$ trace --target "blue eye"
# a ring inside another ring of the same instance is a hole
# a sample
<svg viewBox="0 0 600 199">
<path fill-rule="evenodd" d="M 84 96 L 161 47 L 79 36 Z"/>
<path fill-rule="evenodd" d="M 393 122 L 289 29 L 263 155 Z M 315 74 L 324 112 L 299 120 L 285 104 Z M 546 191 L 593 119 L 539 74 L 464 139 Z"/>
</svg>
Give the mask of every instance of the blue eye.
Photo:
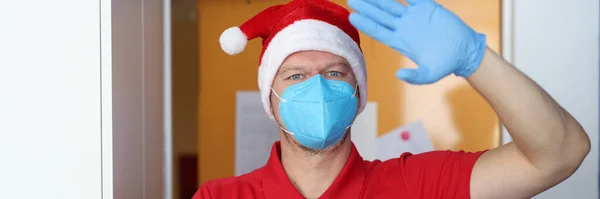
<svg viewBox="0 0 600 199">
<path fill-rule="evenodd" d="M 296 80 L 300 80 L 301 79 L 301 75 L 299 74 L 295 74 L 291 76 L 290 75 L 289 79 Z"/>
<path fill-rule="evenodd" d="M 331 71 L 327 73 L 328 76 L 335 77 L 341 77 L 342 74 L 340 72 L 336 71 Z"/>
</svg>

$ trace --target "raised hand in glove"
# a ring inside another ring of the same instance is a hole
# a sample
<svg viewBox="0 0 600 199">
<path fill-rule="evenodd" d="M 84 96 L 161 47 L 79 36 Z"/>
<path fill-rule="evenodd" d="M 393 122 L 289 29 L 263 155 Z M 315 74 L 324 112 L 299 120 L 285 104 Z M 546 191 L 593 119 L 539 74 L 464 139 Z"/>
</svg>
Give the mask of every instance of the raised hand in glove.
<svg viewBox="0 0 600 199">
<path fill-rule="evenodd" d="M 350 22 L 359 30 L 405 55 L 419 66 L 415 69 L 399 69 L 395 75 L 400 79 L 412 84 L 428 84 L 433 83 L 452 73 L 458 76 L 466 77 L 472 74 L 480 65 L 486 46 L 486 36 L 476 32 L 468 26 L 456 15 L 432 0 L 407 0 L 408 7 L 394 0 L 348 0 L 349 6 L 356 11 L 349 16 Z"/>
</svg>

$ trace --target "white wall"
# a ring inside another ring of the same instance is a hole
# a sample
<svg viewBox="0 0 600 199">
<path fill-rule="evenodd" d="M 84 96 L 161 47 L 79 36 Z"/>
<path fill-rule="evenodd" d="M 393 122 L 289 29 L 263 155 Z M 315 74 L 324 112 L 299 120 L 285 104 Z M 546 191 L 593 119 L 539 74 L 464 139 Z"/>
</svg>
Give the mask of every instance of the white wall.
<svg viewBox="0 0 600 199">
<path fill-rule="evenodd" d="M 506 8 L 504 15 L 509 14 L 512 21 L 509 26 L 504 26 L 513 31 L 504 32 L 509 39 L 507 53 L 515 65 L 544 88 L 567 110 L 579 121 L 589 135 L 592 142 L 592 150 L 578 171 L 570 178 L 561 184 L 541 194 L 535 198 L 554 198 L 558 199 L 571 198 L 591 199 L 598 198 L 599 138 L 598 118 L 599 90 L 599 30 L 600 6 L 598 0 L 581 0 L 571 1 L 549 0 L 531 0 L 525 1 L 507 0 L 512 2 L 512 11 Z"/>
<path fill-rule="evenodd" d="M 163 94 L 164 57 L 163 44 L 163 0 L 98 0 L 92 1 L 70 0 L 31 0 L 27 1 L 0 1 L 0 198 L 21 199 L 25 198 L 72 199 L 148 199 L 169 197 L 165 191 L 165 176 L 170 176 L 165 168 L 164 154 L 171 154 L 164 146 L 164 116 L 165 110 Z"/>
<path fill-rule="evenodd" d="M 14 199 L 31 198 L 66 199 L 101 199 L 101 123 L 100 6 L 99 1 L 61 0 L 35 0 L 21 1 L 1 0 L 0 5 L 0 198 Z"/>
</svg>

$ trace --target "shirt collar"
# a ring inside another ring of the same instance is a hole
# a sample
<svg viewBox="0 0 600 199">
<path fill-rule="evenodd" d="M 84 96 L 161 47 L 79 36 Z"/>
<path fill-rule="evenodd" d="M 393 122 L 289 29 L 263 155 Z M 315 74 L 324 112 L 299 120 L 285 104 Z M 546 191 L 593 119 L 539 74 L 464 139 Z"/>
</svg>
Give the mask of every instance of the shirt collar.
<svg viewBox="0 0 600 199">
<path fill-rule="evenodd" d="M 320 198 L 339 198 L 358 197 L 361 193 L 366 174 L 363 157 L 361 157 L 353 143 L 352 144 L 351 151 L 348 160 L 341 171 L 332 184 Z M 274 198 L 287 198 L 291 199 L 300 198 L 304 198 L 296 188 L 291 183 L 281 163 L 281 153 L 280 142 L 278 141 L 273 144 L 271 154 L 266 166 L 264 168 L 263 190 L 267 199 Z"/>
</svg>

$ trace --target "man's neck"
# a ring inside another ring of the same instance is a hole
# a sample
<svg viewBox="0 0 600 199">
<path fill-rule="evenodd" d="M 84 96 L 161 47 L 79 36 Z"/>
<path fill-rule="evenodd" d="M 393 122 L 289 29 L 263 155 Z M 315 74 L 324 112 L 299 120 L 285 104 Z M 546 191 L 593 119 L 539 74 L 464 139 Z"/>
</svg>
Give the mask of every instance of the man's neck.
<svg viewBox="0 0 600 199">
<path fill-rule="evenodd" d="M 349 137 L 347 137 L 340 143 L 338 145 L 326 150 L 315 154 L 305 151 L 293 143 L 288 140 L 282 139 L 281 144 L 281 158 L 282 164 L 288 176 L 296 188 L 307 198 L 318 198 L 324 193 L 333 182 L 341 171 L 347 161 L 351 151 L 351 141 Z"/>
</svg>

